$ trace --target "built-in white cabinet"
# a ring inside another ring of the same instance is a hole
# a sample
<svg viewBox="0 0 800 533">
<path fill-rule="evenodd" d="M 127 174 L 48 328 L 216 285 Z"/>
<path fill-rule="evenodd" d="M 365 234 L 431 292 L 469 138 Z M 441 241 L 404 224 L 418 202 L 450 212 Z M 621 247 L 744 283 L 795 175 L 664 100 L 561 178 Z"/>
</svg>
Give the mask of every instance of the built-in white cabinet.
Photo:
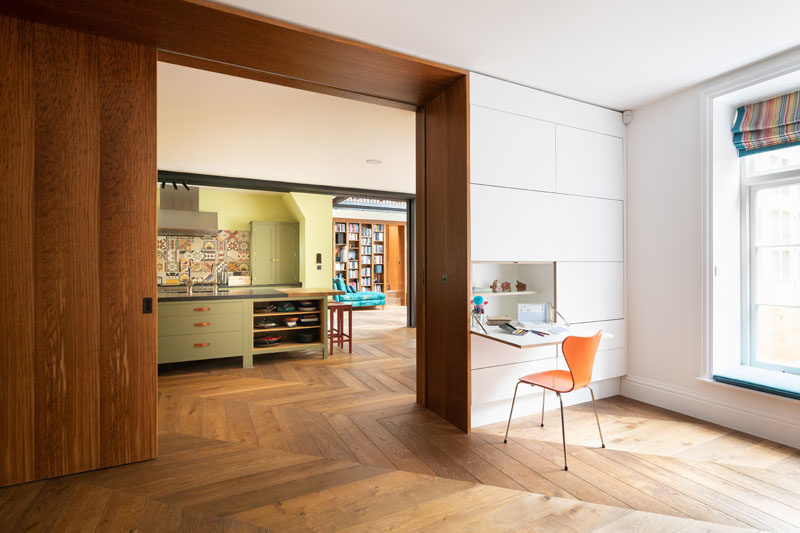
<svg viewBox="0 0 800 533">
<path fill-rule="evenodd" d="M 620 319 L 624 318 L 624 278 L 622 262 L 557 262 L 556 267 L 556 306 L 560 313 L 571 323 L 591 322 Z"/>
<path fill-rule="evenodd" d="M 470 165 L 472 286 L 482 292 L 493 280 L 528 283 L 528 295 L 487 295 L 489 313 L 515 317 L 518 303 L 554 303 L 567 320 L 611 334 L 600 342 L 593 370 L 593 386 L 599 398 L 619 393 L 619 378 L 627 372 L 624 302 L 624 222 L 625 178 L 624 149 L 625 129 L 620 113 L 504 81 L 470 73 Z M 517 379 L 523 375 L 550 369 L 568 369 L 558 346 L 522 349 L 471 335 L 471 422 L 473 427 L 507 419 Z M 521 385 L 515 411 L 520 417 L 541 410 L 540 389 Z M 564 395 L 564 405 L 591 399 L 585 389 Z M 548 395 L 546 409 L 559 407 L 554 394 Z"/>
<path fill-rule="evenodd" d="M 557 125 L 555 138 L 557 175 L 556 186 L 559 193 L 615 199 L 624 200 L 625 188 L 623 153 L 623 143 L 621 138 L 571 127 Z"/>
<path fill-rule="evenodd" d="M 472 105 L 470 112 L 470 126 L 471 182 L 489 185 L 548 191 L 555 191 L 555 124 L 514 114 Z"/>
<path fill-rule="evenodd" d="M 471 253 L 473 261 L 623 261 L 623 205 L 621 201 L 530 191 L 525 191 L 478 185 L 471 185 Z"/>
</svg>

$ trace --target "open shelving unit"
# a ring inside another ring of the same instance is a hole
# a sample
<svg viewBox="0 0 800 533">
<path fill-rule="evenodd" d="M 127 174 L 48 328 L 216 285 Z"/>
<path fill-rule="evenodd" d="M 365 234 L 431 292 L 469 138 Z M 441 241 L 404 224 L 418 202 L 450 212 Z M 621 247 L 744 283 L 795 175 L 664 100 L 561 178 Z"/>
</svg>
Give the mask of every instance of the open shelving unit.
<svg viewBox="0 0 800 533">
<path fill-rule="evenodd" d="M 253 308 L 252 317 L 253 317 L 251 341 L 252 351 L 255 354 L 305 349 L 313 349 L 323 347 L 326 336 L 324 316 L 324 300 L 310 300 L 317 308 L 312 311 L 282 311 L 260 312 L 266 303 L 276 304 L 289 303 L 298 308 L 300 301 L 306 301 L 306 299 L 292 300 L 262 302 L 257 300 L 252 302 Z M 310 315 L 316 315 L 319 323 L 311 325 L 300 325 L 299 319 L 296 326 L 289 327 L 285 323 L 285 318 L 291 316 L 299 318 Z M 310 331 L 316 329 L 318 333 L 316 340 L 312 342 L 296 342 L 294 331 Z M 273 334 L 278 335 L 282 339 L 280 343 L 268 346 L 255 345 L 256 338 Z M 259 328 L 254 324 L 265 317 L 274 317 L 279 326 L 268 328 Z"/>
</svg>

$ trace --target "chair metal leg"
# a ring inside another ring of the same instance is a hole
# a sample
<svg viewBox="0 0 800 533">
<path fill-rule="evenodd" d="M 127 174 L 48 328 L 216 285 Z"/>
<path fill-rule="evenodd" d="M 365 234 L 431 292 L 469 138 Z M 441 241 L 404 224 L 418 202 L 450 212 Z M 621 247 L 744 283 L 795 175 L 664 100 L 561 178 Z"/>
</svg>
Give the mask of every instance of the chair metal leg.
<svg viewBox="0 0 800 533">
<path fill-rule="evenodd" d="M 561 414 L 562 434 L 562 440 L 564 455 L 564 464 L 565 462 L 564 471 L 568 470 L 567 461 L 567 457 L 565 435 L 565 427 L 564 418 L 563 403 L 562 398 L 560 393 L 557 393 L 558 398 L 559 398 Z"/>
<path fill-rule="evenodd" d="M 542 403 L 541 420 L 540 427 L 543 427 L 545 406 L 545 400 L 546 390 L 548 389 L 542 388 Z"/>
<path fill-rule="evenodd" d="M 600 435 L 602 448 L 606 448 L 605 447 L 602 431 L 600 426 L 599 417 L 597 411 L 596 405 L 595 398 L 592 388 L 587 385 L 587 387 L 590 391 L 595 412 L 598 429 Z"/>
<path fill-rule="evenodd" d="M 518 387 L 521 382 L 519 380 L 515 386 L 515 390 L 514 395 L 512 400 L 512 404 L 509 416 L 508 425 L 507 423 L 507 428 L 504 439 L 504 443 L 507 443 L 507 438 L 510 426 L 511 419 L 513 414 L 513 410 L 517 393 Z"/>
</svg>

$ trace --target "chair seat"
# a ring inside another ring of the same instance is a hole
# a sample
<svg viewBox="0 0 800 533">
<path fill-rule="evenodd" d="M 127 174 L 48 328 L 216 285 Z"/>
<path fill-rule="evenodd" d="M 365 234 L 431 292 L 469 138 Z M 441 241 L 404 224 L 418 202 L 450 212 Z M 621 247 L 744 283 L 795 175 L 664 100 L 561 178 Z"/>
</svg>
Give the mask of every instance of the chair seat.
<svg viewBox="0 0 800 533">
<path fill-rule="evenodd" d="M 561 370 L 549 370 L 547 371 L 531 374 L 521 377 L 519 381 L 551 390 L 559 393 L 572 391 L 574 386 L 573 380 L 569 371 Z"/>
</svg>

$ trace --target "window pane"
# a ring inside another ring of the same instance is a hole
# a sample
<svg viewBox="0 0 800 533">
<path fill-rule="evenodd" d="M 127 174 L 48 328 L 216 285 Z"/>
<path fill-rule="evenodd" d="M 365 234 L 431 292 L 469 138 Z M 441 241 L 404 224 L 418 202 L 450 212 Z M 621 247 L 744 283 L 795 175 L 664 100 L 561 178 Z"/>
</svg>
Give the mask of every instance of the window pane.
<svg viewBox="0 0 800 533">
<path fill-rule="evenodd" d="M 754 303 L 758 304 L 779 305 L 795 305 L 800 306 L 800 245 L 791 247 L 768 247 L 756 249 L 756 273 Z"/>
<path fill-rule="evenodd" d="M 787 148 L 764 152 L 747 156 L 748 164 L 747 168 L 749 175 L 759 174 L 787 170 L 800 167 L 800 145 Z"/>
<path fill-rule="evenodd" d="M 757 306 L 757 334 L 756 359 L 759 362 L 791 367 L 800 368 L 800 308 L 773 306 Z"/>
<path fill-rule="evenodd" d="M 756 246 L 790 244 L 800 244 L 800 182 L 795 184 L 764 188 L 757 190 L 755 199 L 756 231 Z"/>
</svg>

